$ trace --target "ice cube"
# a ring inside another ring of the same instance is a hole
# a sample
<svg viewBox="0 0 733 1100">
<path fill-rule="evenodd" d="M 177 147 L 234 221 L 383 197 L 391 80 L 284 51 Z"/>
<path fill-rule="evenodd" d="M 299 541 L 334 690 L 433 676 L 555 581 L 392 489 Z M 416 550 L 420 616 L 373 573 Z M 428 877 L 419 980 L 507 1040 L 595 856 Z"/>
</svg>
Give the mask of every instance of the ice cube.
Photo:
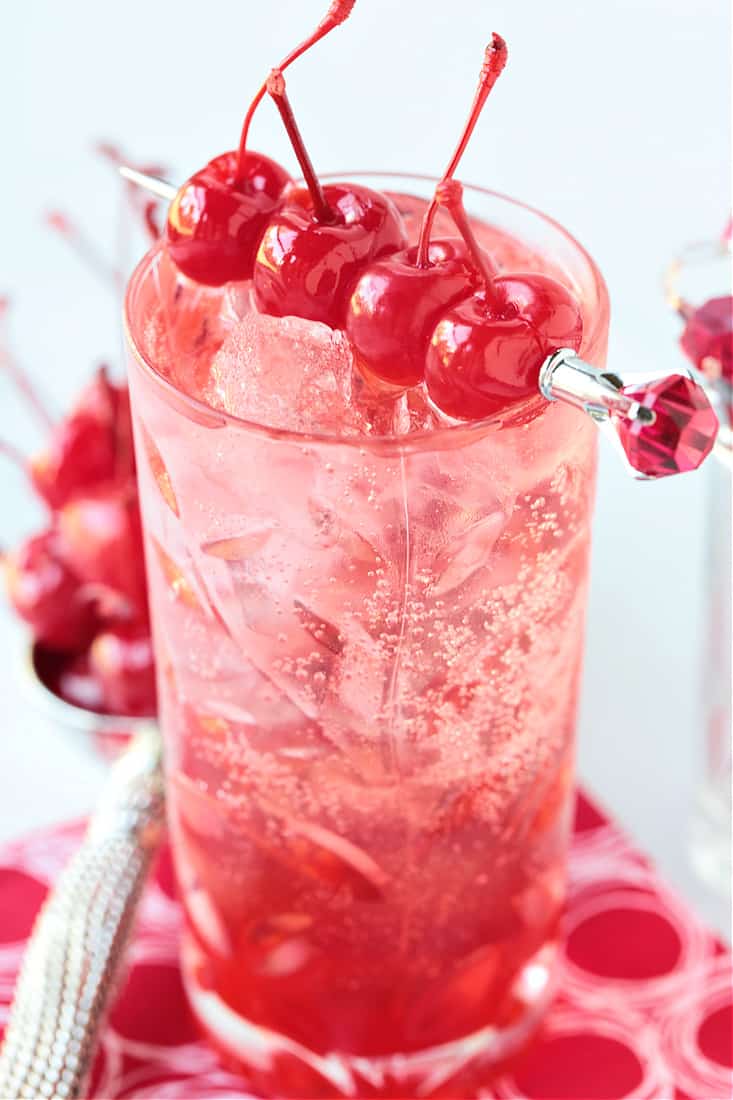
<svg viewBox="0 0 733 1100">
<path fill-rule="evenodd" d="M 395 434 L 404 434 L 408 432 L 414 432 L 431 431 L 448 425 L 450 421 L 433 406 L 429 402 L 426 389 L 421 385 L 407 390 L 404 396 L 406 422 L 400 431 L 395 425 Z"/>
<path fill-rule="evenodd" d="M 339 655 L 343 650 L 344 644 L 338 629 L 334 624 L 321 617 L 299 599 L 295 598 L 293 604 L 296 614 L 306 632 L 316 641 L 334 655 Z"/>
<path fill-rule="evenodd" d="M 424 386 L 416 386 L 402 392 L 396 392 L 392 387 L 384 386 L 373 380 L 366 381 L 355 368 L 352 386 L 352 403 L 359 417 L 363 433 L 373 436 L 400 436 L 415 432 L 433 430 L 449 422 L 429 403 Z"/>
<path fill-rule="evenodd" d="M 143 446 L 154 481 L 164 501 L 176 516 L 180 515 L 178 503 L 176 495 L 169 472 L 156 443 L 144 424 L 140 421 L 140 432 Z"/>
<path fill-rule="evenodd" d="M 287 814 L 278 814 L 283 830 L 281 840 L 283 851 L 289 855 L 298 871 L 335 889 L 344 888 L 352 893 L 358 900 L 371 902 L 382 900 L 391 878 L 368 852 L 347 838 L 319 824 Z"/>
<path fill-rule="evenodd" d="M 505 526 L 506 518 L 502 511 L 490 511 L 486 514 L 474 517 L 469 514 L 465 516 L 465 526 L 459 527 L 449 540 L 442 552 L 437 555 L 433 565 L 436 576 L 435 584 L 432 590 L 434 595 L 442 596 L 455 589 L 459 588 L 479 570 L 485 570 L 487 583 L 490 576 L 490 564 L 492 551 Z"/>
<path fill-rule="evenodd" d="M 244 316 L 231 332 L 213 361 L 210 382 L 204 398 L 214 406 L 244 419 L 290 430 L 355 434 L 355 417 L 351 402 L 352 353 L 345 335 L 321 323 L 294 317 L 277 318 L 253 312 Z"/>
<path fill-rule="evenodd" d="M 310 720 L 256 670 L 252 669 L 247 677 L 243 676 L 239 682 L 218 684 L 205 704 L 183 703 L 181 720 L 187 731 L 185 762 L 187 773 L 196 778 L 209 779 L 211 768 L 220 768 L 219 774 L 225 774 L 235 766 L 243 766 L 248 769 L 272 770 L 273 762 L 299 773 L 320 759 L 329 759 L 338 754 L 336 748 L 320 726 Z M 252 687 L 247 691 L 247 679 Z"/>
<path fill-rule="evenodd" d="M 332 671 L 338 645 L 338 630 L 303 601 L 296 603 L 294 566 L 286 561 L 281 565 L 278 545 L 269 560 L 271 565 L 259 554 L 243 560 L 209 557 L 206 572 L 207 587 L 226 626 L 239 647 L 243 664 L 248 664 L 259 670 L 309 718 L 315 719 Z"/>
<path fill-rule="evenodd" d="M 202 594 L 199 584 L 192 579 L 195 575 L 193 562 L 189 561 L 189 573 L 183 570 L 152 534 L 149 539 L 155 554 L 156 559 L 166 583 L 172 600 L 180 604 L 189 610 L 202 615 L 207 615 L 207 600 Z"/>
<path fill-rule="evenodd" d="M 374 738 L 383 719 L 383 704 L 385 687 L 388 682 L 391 664 L 390 658 L 364 628 L 357 621 L 352 621 L 344 634 L 345 643 L 336 668 L 336 675 L 326 703 L 327 715 L 347 728 L 351 737 L 359 734 L 363 737 Z"/>
<path fill-rule="evenodd" d="M 154 272 L 158 291 L 159 315 L 163 323 L 161 331 L 157 333 L 158 352 L 164 354 L 165 364 L 157 363 L 179 388 L 194 396 L 199 396 L 206 387 L 213 358 L 231 329 L 238 321 L 245 303 L 250 303 L 248 284 L 236 284 L 236 287 L 210 287 L 194 282 L 183 275 L 165 250 L 161 250 Z"/>
<path fill-rule="evenodd" d="M 273 791 L 264 793 L 253 774 L 253 785 L 247 789 L 246 816 L 243 807 L 215 797 L 180 771 L 173 774 L 174 791 L 173 822 L 180 846 L 185 849 L 192 871 L 208 889 L 212 902 L 216 905 L 220 892 L 216 878 L 224 878 L 225 866 L 238 856 L 237 867 L 242 875 L 249 870 L 244 855 L 247 845 L 252 845 L 259 855 L 268 857 L 295 876 L 304 876 L 334 890 L 343 889 L 359 900 L 371 902 L 382 900 L 391 880 L 389 875 L 366 850 L 348 838 L 318 823 L 297 816 L 273 800 Z M 219 859 L 212 861 L 205 848 L 209 842 L 221 841 L 222 851 Z M 240 901 L 229 877 L 228 884 L 232 902 Z"/>
<path fill-rule="evenodd" d="M 184 905 L 188 916 L 199 938 L 212 955 L 230 959 L 233 953 L 233 945 L 226 927 L 206 890 L 198 886 L 195 876 L 190 876 L 195 881 L 189 882 L 183 881 L 179 872 L 179 882 L 184 898 Z M 183 868 L 187 868 L 187 861 L 183 860 L 178 865 Z"/>
<path fill-rule="evenodd" d="M 375 436 L 386 436 L 399 433 L 395 428 L 395 422 L 399 422 L 399 415 L 404 395 L 390 386 L 383 386 L 375 380 L 366 380 L 355 367 L 352 383 L 352 404 L 359 414 L 363 427 L 364 434 Z"/>
<path fill-rule="evenodd" d="M 202 545 L 203 552 L 209 556 L 227 561 L 243 561 L 264 547 L 271 535 L 271 529 L 265 526 L 255 526 L 241 534 L 228 537 L 210 540 Z"/>
</svg>

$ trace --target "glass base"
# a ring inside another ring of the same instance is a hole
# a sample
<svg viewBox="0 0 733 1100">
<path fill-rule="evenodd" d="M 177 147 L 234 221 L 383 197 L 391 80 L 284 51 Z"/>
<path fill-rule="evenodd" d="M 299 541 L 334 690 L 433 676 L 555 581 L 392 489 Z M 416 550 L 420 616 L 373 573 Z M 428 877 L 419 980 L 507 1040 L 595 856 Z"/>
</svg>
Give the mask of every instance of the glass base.
<svg viewBox="0 0 733 1100">
<path fill-rule="evenodd" d="M 475 1097 L 477 1089 L 486 1084 L 532 1039 L 554 994 L 554 963 L 558 949 L 555 944 L 547 945 L 525 965 L 514 987 L 527 1009 L 507 1027 L 489 1026 L 456 1040 L 424 1050 L 368 1057 L 349 1053 L 318 1053 L 285 1035 L 254 1024 L 233 1011 L 216 993 L 197 984 L 193 962 L 198 953 L 184 935 L 182 954 L 184 985 L 193 1012 L 202 1030 L 228 1068 L 243 1075 L 254 1088 L 280 1100 L 322 1100 L 339 1097 L 425 1098 L 430 1097 Z"/>
</svg>

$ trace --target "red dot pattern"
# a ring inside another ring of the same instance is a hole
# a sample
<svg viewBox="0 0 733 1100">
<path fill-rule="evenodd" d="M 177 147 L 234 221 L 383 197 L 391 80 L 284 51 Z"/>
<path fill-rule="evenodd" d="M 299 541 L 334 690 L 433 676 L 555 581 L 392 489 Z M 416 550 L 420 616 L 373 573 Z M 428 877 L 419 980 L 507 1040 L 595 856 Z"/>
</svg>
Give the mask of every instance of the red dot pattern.
<svg viewBox="0 0 733 1100">
<path fill-rule="evenodd" d="M 633 1050 L 620 1041 L 596 1034 L 580 1032 L 547 1039 L 537 1045 L 528 1064 L 516 1072 L 515 1079 L 523 1096 L 540 1100 L 550 1097 L 562 1097 L 568 1100 L 586 1100 L 591 1096 L 598 1100 L 615 1100 L 619 1097 L 633 1096 L 644 1077 L 643 1067 Z"/>
<path fill-rule="evenodd" d="M 476 1100 L 698 1100 L 733 1096 L 731 958 L 728 951 L 660 880 L 649 863 L 587 797 L 579 796 L 570 866 L 567 949 L 560 965 L 560 989 L 539 1038 L 509 1073 L 474 1092 Z M 255 1097 L 245 1082 L 221 1066 L 212 1050 L 199 1037 L 183 994 L 177 956 L 180 920 L 169 856 L 165 853 L 143 900 L 130 953 L 128 980 L 110 1014 L 92 1079 L 91 1100 L 189 1100 Z M 78 843 L 84 827 L 80 823 L 31 837 L 0 852 L 0 1022 L 5 1019 L 24 944 L 46 892 Z"/>
<path fill-rule="evenodd" d="M 656 977 L 674 970 L 681 952 L 680 938 L 674 927 L 663 914 L 651 910 L 610 908 L 589 918 L 573 930 L 566 945 L 566 954 L 576 964 L 587 971 L 603 976 L 635 980 Z M 603 954 L 598 949 L 599 943 L 606 945 Z"/>
<path fill-rule="evenodd" d="M 733 1067 L 733 1010 L 731 1005 L 725 1005 L 705 1018 L 700 1026 L 697 1035 L 697 1041 L 700 1049 L 705 1056 L 723 1066 Z"/>
</svg>

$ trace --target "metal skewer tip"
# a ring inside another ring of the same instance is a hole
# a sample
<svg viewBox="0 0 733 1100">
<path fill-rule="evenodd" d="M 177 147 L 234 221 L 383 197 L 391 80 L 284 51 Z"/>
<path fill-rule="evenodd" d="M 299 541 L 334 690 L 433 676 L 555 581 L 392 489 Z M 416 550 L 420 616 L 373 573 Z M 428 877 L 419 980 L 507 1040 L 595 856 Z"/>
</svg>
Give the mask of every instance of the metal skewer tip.
<svg viewBox="0 0 733 1100">
<path fill-rule="evenodd" d="M 120 175 L 126 180 L 138 186 L 159 198 L 170 202 L 174 199 L 178 189 L 169 182 L 158 177 L 150 175 L 122 164 L 119 168 Z"/>
</svg>

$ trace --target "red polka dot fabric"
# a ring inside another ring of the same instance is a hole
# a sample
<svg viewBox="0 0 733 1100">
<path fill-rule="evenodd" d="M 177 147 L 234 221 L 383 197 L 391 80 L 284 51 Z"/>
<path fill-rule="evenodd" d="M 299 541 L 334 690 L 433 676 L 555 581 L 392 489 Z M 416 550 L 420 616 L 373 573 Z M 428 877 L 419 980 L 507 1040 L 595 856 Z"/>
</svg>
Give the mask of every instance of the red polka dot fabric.
<svg viewBox="0 0 733 1100">
<path fill-rule="evenodd" d="M 731 955 L 679 898 L 668 889 L 645 858 L 587 797 L 580 795 L 571 855 L 566 949 L 560 965 L 559 992 L 539 1038 L 513 1069 L 479 1094 L 475 1100 L 730 1100 L 733 1094 Z M 164 855 L 156 877 L 146 891 L 129 960 L 129 974 L 103 1034 L 90 1092 L 96 1100 L 192 1100 L 251 1097 L 246 1082 L 221 1068 L 213 1052 L 199 1038 L 183 995 L 177 958 L 179 918 L 169 860 Z M 76 823 L 14 843 L 0 852 L 0 1030 L 5 1021 L 20 961 L 35 915 L 50 885 L 78 845 L 84 825 Z"/>
</svg>

